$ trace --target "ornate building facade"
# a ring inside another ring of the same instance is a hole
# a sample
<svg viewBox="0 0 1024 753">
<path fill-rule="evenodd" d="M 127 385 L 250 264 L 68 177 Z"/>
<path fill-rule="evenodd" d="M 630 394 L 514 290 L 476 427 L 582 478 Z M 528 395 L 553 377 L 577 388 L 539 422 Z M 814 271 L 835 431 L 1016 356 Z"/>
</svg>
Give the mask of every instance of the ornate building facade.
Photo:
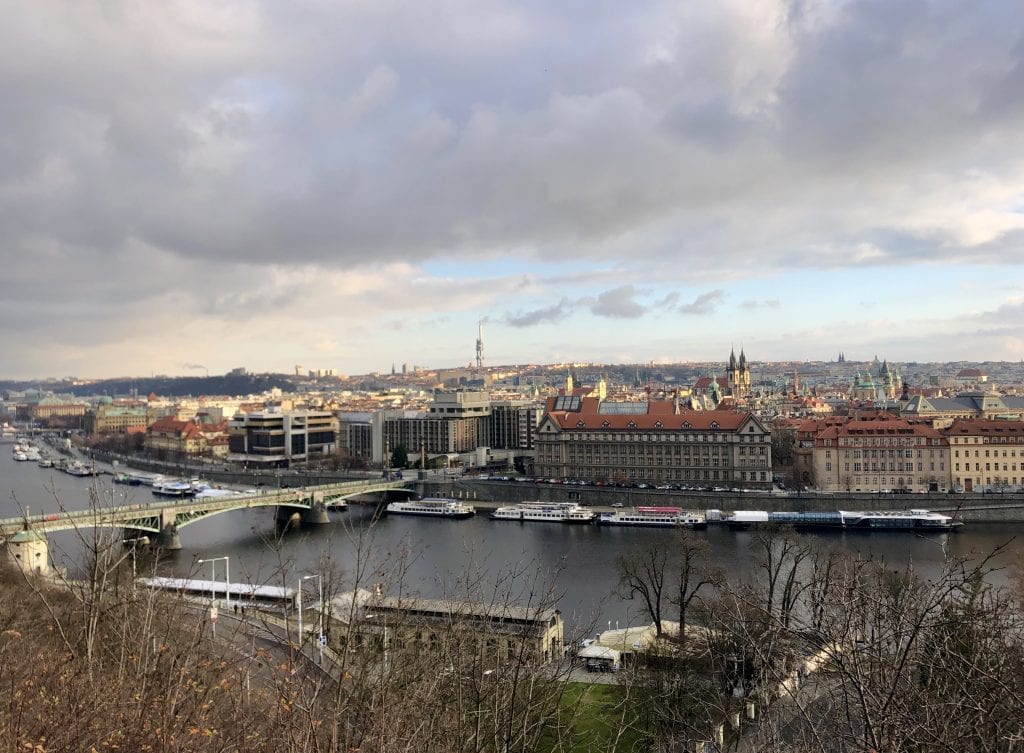
<svg viewBox="0 0 1024 753">
<path fill-rule="evenodd" d="M 628 484 L 632 483 L 771 488 L 771 438 L 768 430 L 751 412 L 727 410 L 694 411 L 683 409 L 678 401 L 671 400 L 618 403 L 588 396 L 562 395 L 549 399 L 536 436 L 535 474 L 544 477 Z"/>
</svg>

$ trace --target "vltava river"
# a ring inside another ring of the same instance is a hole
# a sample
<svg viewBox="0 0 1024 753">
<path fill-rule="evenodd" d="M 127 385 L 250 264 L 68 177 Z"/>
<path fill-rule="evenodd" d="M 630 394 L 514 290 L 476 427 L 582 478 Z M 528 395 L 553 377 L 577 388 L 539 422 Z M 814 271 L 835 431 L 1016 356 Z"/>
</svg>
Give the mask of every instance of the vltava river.
<svg viewBox="0 0 1024 753">
<path fill-rule="evenodd" d="M 272 508 L 224 513 L 182 528 L 182 549 L 160 564 L 161 573 L 209 578 L 209 564 L 200 569 L 195 559 L 229 556 L 231 581 L 295 585 L 300 576 L 323 570 L 340 573 L 343 587 L 368 552 L 371 564 L 360 585 L 382 581 L 404 561 L 404 589 L 429 597 L 464 593 L 466 583 L 479 584 L 485 592 L 515 576 L 512 590 L 520 599 L 553 579 L 559 609 L 575 632 L 591 632 L 595 628 L 648 622 L 638 603 L 626 600 L 618 592 L 616 558 L 634 548 L 656 544 L 672 546 L 673 532 L 668 530 L 489 521 L 485 513 L 461 522 L 396 516 L 373 521 L 371 509 L 352 504 L 347 512 L 332 513 L 332 524 L 290 531 L 277 538 Z M 149 488 L 113 485 L 109 477 L 80 478 L 12 459 L 9 444 L 0 446 L 0 517 L 16 517 L 26 505 L 32 515 L 87 507 L 90 491 L 120 504 L 154 501 Z M 816 545 L 868 551 L 900 567 L 911 560 L 925 571 L 939 567 L 943 558 L 943 541 L 950 556 L 982 553 L 1013 539 L 1012 550 L 1021 551 L 1024 525 L 973 524 L 952 535 L 923 537 L 896 533 L 852 534 L 821 533 L 807 535 Z M 750 534 L 712 526 L 705 532 L 716 564 L 734 579 L 754 574 Z M 75 533 L 66 532 L 50 535 L 51 559 L 74 572 L 82 560 L 83 548 Z M 217 579 L 223 579 L 223 563 L 218 563 Z"/>
</svg>

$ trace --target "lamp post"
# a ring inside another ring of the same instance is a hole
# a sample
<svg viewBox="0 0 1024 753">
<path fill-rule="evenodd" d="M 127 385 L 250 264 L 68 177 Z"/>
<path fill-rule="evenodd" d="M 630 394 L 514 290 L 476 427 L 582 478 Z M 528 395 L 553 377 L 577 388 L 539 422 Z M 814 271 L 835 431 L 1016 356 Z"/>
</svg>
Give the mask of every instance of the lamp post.
<svg viewBox="0 0 1024 753">
<path fill-rule="evenodd" d="M 130 539 L 122 539 L 122 544 L 126 545 L 130 545 L 131 548 L 129 553 L 132 561 L 132 591 L 134 592 L 136 588 L 137 570 L 137 549 L 138 545 L 146 545 L 150 544 L 148 535 Z"/>
<path fill-rule="evenodd" d="M 320 644 L 319 638 L 323 633 L 323 617 L 322 574 L 320 573 L 302 576 L 299 581 L 297 596 L 298 630 L 298 639 L 300 650 L 303 640 L 302 594 L 303 583 L 307 580 L 314 579 L 318 579 L 319 632 L 318 633 L 318 643 L 320 656 L 322 662 L 323 648 Z"/>
<path fill-rule="evenodd" d="M 230 584 L 229 565 L 229 555 L 220 557 L 205 559 L 200 558 L 196 560 L 197 564 L 202 564 L 208 561 L 211 565 L 211 596 L 212 600 L 216 601 L 215 584 L 215 562 L 223 560 L 225 563 L 225 605 L 230 607 L 230 597 L 229 588 Z"/>
</svg>

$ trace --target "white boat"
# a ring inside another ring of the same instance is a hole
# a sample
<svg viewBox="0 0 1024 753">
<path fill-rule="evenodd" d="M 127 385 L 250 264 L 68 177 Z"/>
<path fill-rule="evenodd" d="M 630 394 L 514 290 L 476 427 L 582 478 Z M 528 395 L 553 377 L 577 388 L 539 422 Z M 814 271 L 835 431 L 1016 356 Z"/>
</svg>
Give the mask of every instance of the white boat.
<svg viewBox="0 0 1024 753">
<path fill-rule="evenodd" d="M 42 468 L 49 468 L 54 467 L 54 461 L 48 457 L 40 457 L 38 461 L 38 466 Z"/>
<path fill-rule="evenodd" d="M 87 476 L 95 476 L 96 474 L 95 468 L 87 466 L 78 460 L 72 460 L 67 463 L 63 469 L 67 473 L 74 476 L 84 477 Z"/>
<path fill-rule="evenodd" d="M 152 490 L 153 494 L 160 496 L 177 497 L 183 497 L 194 496 L 197 490 L 196 486 L 192 481 L 188 481 L 172 479 L 167 479 L 153 484 Z"/>
<path fill-rule="evenodd" d="M 589 524 L 594 520 L 595 514 L 576 503 L 552 503 L 536 501 L 528 501 L 509 506 L 499 507 L 491 513 L 490 518 L 494 520 L 532 521 L 580 524 Z"/>
<path fill-rule="evenodd" d="M 458 519 L 472 517 L 475 513 L 474 507 L 458 500 L 450 498 L 426 498 L 419 500 L 389 503 L 386 508 L 387 514 L 400 514 L 452 518 Z"/>
<path fill-rule="evenodd" d="M 13 459 L 16 461 L 23 462 L 29 460 L 27 453 L 19 449 L 13 450 Z"/>
<path fill-rule="evenodd" d="M 706 518 L 703 512 L 683 510 L 677 507 L 637 507 L 629 512 L 625 510 L 601 514 L 597 522 L 601 525 L 611 525 L 653 527 L 676 527 L 699 528 L 706 527 Z"/>
</svg>

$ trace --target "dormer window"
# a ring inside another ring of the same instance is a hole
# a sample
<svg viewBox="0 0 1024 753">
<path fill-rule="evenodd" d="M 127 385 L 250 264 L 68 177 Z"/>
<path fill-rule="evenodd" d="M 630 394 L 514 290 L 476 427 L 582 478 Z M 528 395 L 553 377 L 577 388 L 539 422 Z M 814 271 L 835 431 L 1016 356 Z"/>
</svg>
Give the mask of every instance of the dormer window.
<svg viewBox="0 0 1024 753">
<path fill-rule="evenodd" d="M 581 429 L 582 429 L 586 428 L 586 424 L 585 421 L 581 420 L 576 423 L 576 428 Z"/>
<path fill-rule="evenodd" d="M 654 426 L 656 427 L 654 428 L 661 429 L 665 427 L 661 421 L 657 421 Z"/>
<path fill-rule="evenodd" d="M 628 422 L 627 427 L 628 428 L 632 429 L 637 428 L 637 426 L 636 422 L 632 420 Z"/>
<path fill-rule="evenodd" d="M 720 424 L 716 423 L 718 422 L 712 421 L 710 425 L 711 430 L 712 429 L 718 429 Z"/>
<path fill-rule="evenodd" d="M 688 429 L 692 428 L 692 424 L 688 421 L 684 421 L 682 425 L 683 430 L 684 429 Z"/>
<path fill-rule="evenodd" d="M 608 429 L 606 428 L 610 428 L 610 423 L 606 420 L 602 422 L 602 427 Z"/>
</svg>

